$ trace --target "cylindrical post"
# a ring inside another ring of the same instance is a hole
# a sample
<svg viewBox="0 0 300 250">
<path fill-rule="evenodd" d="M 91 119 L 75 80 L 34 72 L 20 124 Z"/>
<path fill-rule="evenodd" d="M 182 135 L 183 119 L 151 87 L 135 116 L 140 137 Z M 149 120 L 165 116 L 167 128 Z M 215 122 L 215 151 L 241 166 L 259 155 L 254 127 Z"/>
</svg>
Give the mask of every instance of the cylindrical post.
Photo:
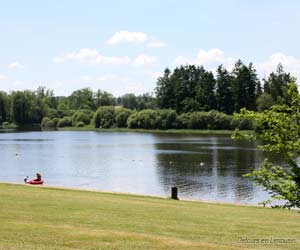
<svg viewBox="0 0 300 250">
<path fill-rule="evenodd" d="M 171 190 L 171 198 L 174 199 L 178 200 L 178 188 L 176 187 L 172 187 Z"/>
</svg>

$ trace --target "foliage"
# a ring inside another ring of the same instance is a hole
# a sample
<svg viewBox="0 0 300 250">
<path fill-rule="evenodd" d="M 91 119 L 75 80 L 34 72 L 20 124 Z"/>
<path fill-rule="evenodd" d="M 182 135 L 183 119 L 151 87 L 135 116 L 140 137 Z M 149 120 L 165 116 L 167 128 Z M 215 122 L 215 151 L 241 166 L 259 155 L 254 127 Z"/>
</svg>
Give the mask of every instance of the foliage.
<svg viewBox="0 0 300 250">
<path fill-rule="evenodd" d="M 288 91 L 288 83 L 292 83 L 296 80 L 289 74 L 291 73 L 285 73 L 282 64 L 279 64 L 277 68 L 276 72 L 272 72 L 269 76 L 267 80 L 264 80 L 264 91 L 270 95 L 276 104 L 289 104 Z"/>
<path fill-rule="evenodd" d="M 176 124 L 177 124 L 177 128 L 184 129 L 213 129 L 211 130 L 218 129 L 232 129 L 232 127 L 238 124 L 234 124 L 233 121 L 232 116 L 227 115 L 223 113 L 216 111 L 211 111 L 207 112 L 195 112 L 185 113 L 178 116 Z M 249 129 L 247 128 L 242 128 L 245 129 Z"/>
<path fill-rule="evenodd" d="M 177 114 L 175 110 L 169 109 L 162 109 L 164 110 L 159 110 L 157 125 L 157 128 L 162 129 L 170 129 L 175 127 L 176 125 Z"/>
<path fill-rule="evenodd" d="M 127 124 L 129 128 L 134 128 L 151 129 L 155 129 L 157 128 L 159 112 L 155 110 L 147 109 L 148 110 L 144 110 L 137 112 L 133 113 L 128 119 Z"/>
<path fill-rule="evenodd" d="M 48 117 L 44 117 L 42 120 L 41 125 L 42 128 L 54 128 L 56 127 L 56 123 L 59 121 L 55 120 L 52 120 Z"/>
<path fill-rule="evenodd" d="M 275 105 L 270 109 L 259 113 L 243 109 L 240 114 L 236 114 L 237 117 L 241 117 L 253 120 L 257 125 L 256 134 L 240 134 L 237 130 L 233 137 L 237 139 L 243 138 L 261 141 L 262 143 L 259 148 L 265 151 L 280 154 L 284 159 L 286 163 L 281 166 L 279 166 L 266 159 L 264 163 L 259 169 L 255 169 L 252 173 L 248 174 L 259 185 L 260 185 L 271 194 L 272 199 L 269 201 L 271 202 L 277 199 L 285 201 L 284 207 L 290 208 L 293 207 L 300 207 L 300 169 L 299 165 L 300 147 L 300 115 L 299 111 L 300 103 L 300 97 L 295 84 L 290 84 L 288 87 L 288 93 L 291 100 L 291 105 Z"/>
<path fill-rule="evenodd" d="M 256 102 L 257 104 L 257 110 L 259 111 L 263 111 L 268 109 L 275 104 L 275 103 L 272 97 L 269 93 L 264 93 L 258 97 Z"/>
<path fill-rule="evenodd" d="M 78 127 L 78 123 L 81 122 L 85 125 L 86 125 L 90 124 L 93 117 L 93 112 L 90 110 L 79 110 L 75 112 L 72 117 L 72 126 L 76 127 L 77 125 Z"/>
<path fill-rule="evenodd" d="M 114 126 L 115 122 L 115 108 L 111 106 L 104 106 L 98 108 L 94 115 L 93 121 L 95 128 L 109 128 Z"/>
<path fill-rule="evenodd" d="M 81 121 L 80 121 L 76 123 L 76 127 L 84 127 L 85 125 L 85 123 Z"/>
<path fill-rule="evenodd" d="M 67 127 L 73 126 L 72 125 L 72 117 L 67 117 L 67 116 L 62 118 L 58 121 L 57 126 L 58 128 Z"/>
<path fill-rule="evenodd" d="M 115 118 L 116 124 L 118 128 L 123 128 L 127 127 L 127 121 L 129 117 L 133 112 L 132 110 L 124 108 L 119 108 L 121 109 L 116 109 L 115 112 Z"/>
</svg>

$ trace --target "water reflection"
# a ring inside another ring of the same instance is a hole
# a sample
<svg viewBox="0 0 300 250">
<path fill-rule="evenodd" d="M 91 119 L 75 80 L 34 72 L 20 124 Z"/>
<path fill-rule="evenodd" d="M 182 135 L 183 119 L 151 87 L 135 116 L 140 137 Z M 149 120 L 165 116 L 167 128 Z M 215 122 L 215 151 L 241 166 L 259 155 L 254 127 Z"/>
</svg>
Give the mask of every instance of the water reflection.
<svg viewBox="0 0 300 250">
<path fill-rule="evenodd" d="M 163 142 L 154 145 L 160 151 L 157 155 L 158 162 L 157 167 L 160 181 L 167 193 L 172 186 L 178 186 L 182 195 L 194 198 L 221 200 L 245 202 L 258 199 L 259 193 L 257 189 L 249 179 L 243 178 L 243 174 L 248 173 L 253 167 L 258 165 L 263 159 L 262 153 L 257 150 L 255 143 L 238 142 L 234 142 L 227 136 L 214 136 L 194 138 L 191 140 L 190 136 L 182 137 L 181 135 L 180 140 L 168 138 Z M 175 154 L 164 153 L 164 150 L 171 147 L 174 150 L 181 150 L 181 153 Z M 194 152 L 193 154 L 185 153 L 188 151 Z"/>
<path fill-rule="evenodd" d="M 229 136 L 204 136 L 196 135 L 119 133 L 69 132 L 49 131 L 47 132 L 7 133 L 0 133 L 0 156 L 3 162 L 0 166 L 0 181 L 22 182 L 24 177 L 40 170 L 46 178 L 46 184 L 53 185 L 75 187 L 122 192 L 169 196 L 171 186 L 178 186 L 180 197 L 199 199 L 204 199 L 237 202 L 256 203 L 266 198 L 266 194 L 253 185 L 250 180 L 241 176 L 262 162 L 263 156 L 261 152 L 257 150 L 255 144 L 243 142 L 233 142 Z"/>
</svg>

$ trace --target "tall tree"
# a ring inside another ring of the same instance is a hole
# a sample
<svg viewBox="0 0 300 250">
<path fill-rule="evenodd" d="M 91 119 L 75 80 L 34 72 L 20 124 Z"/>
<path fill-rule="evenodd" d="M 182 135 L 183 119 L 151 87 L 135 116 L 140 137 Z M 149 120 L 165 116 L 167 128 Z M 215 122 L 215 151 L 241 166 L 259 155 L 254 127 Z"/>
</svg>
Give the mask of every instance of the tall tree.
<svg viewBox="0 0 300 250">
<path fill-rule="evenodd" d="M 94 95 L 93 91 L 89 88 L 85 88 L 78 90 L 74 91 L 68 99 L 69 99 L 69 105 L 70 109 L 91 109 L 95 110 L 95 107 L 93 99 Z"/>
<path fill-rule="evenodd" d="M 294 82 L 293 78 L 290 74 L 285 72 L 282 64 L 278 64 L 276 71 L 277 72 L 272 72 L 266 80 L 264 78 L 264 92 L 270 94 L 274 101 L 278 104 L 288 104 L 288 94 L 287 96 L 288 83 Z"/>
<path fill-rule="evenodd" d="M 232 73 L 234 77 L 234 88 L 235 108 L 235 112 L 239 112 L 241 108 L 246 108 L 250 110 L 256 110 L 256 101 L 258 90 L 259 85 L 259 81 L 255 70 L 252 63 L 251 63 L 247 66 L 240 60 L 239 59 L 236 63 Z"/>
<path fill-rule="evenodd" d="M 5 92 L 1 91 L 0 92 L 0 125 L 4 122 L 9 120 L 9 98 L 7 94 Z"/>
<path fill-rule="evenodd" d="M 231 74 L 221 65 L 220 65 L 217 70 L 217 77 L 216 81 L 217 85 L 216 92 L 216 96 L 217 110 L 218 110 L 227 114 L 232 114 L 234 111 L 234 101 L 233 80 L 234 80 Z"/>
</svg>

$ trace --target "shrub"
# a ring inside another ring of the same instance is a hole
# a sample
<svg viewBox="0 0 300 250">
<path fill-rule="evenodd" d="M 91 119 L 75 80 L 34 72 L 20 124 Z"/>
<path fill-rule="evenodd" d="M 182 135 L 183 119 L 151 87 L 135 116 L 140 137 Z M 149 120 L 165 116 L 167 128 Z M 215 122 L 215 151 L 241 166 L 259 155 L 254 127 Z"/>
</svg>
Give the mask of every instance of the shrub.
<svg viewBox="0 0 300 250">
<path fill-rule="evenodd" d="M 81 121 L 79 121 L 76 125 L 76 127 L 84 127 L 85 125 L 85 123 Z"/>
<path fill-rule="evenodd" d="M 162 129 L 169 129 L 174 128 L 176 124 L 177 114 L 175 110 L 169 109 L 162 109 L 164 110 L 159 110 L 159 116 L 157 122 L 157 128 Z"/>
<path fill-rule="evenodd" d="M 58 117 L 59 119 L 60 115 L 59 117 L 59 113 L 56 109 L 50 108 L 49 108 L 47 113 L 47 117 L 49 117 L 49 119 L 57 118 Z"/>
<path fill-rule="evenodd" d="M 188 129 L 189 127 L 190 117 L 190 113 L 184 113 L 177 116 L 176 123 L 175 127 L 179 129 Z"/>
<path fill-rule="evenodd" d="M 103 106 L 98 108 L 94 115 L 93 121 L 95 128 L 109 128 L 114 126 L 115 124 L 115 108 L 111 106 Z"/>
<path fill-rule="evenodd" d="M 129 117 L 133 112 L 132 110 L 124 108 L 120 108 L 122 109 L 116 109 L 115 112 L 115 119 L 117 127 L 122 128 L 127 127 L 127 121 Z"/>
<path fill-rule="evenodd" d="M 75 112 L 72 117 L 72 126 L 77 126 L 78 123 L 81 122 L 85 125 L 86 125 L 90 124 L 92 119 L 93 115 L 92 111 L 88 110 L 79 110 Z"/>
<path fill-rule="evenodd" d="M 58 121 L 57 126 L 58 127 L 62 128 L 63 127 L 68 127 L 72 126 L 72 119 L 71 117 L 67 117 L 67 116 L 63 118 Z"/>
<path fill-rule="evenodd" d="M 52 120 L 48 117 L 44 117 L 42 120 L 41 127 L 44 128 L 55 128 L 56 126 L 55 121 Z"/>
<path fill-rule="evenodd" d="M 42 120 L 41 125 L 42 129 L 44 127 L 46 127 L 47 123 L 48 123 L 52 120 L 48 117 L 44 117 Z"/>
<path fill-rule="evenodd" d="M 159 117 L 159 112 L 155 110 L 147 109 L 145 110 L 141 110 L 143 111 L 133 113 L 128 119 L 127 124 L 129 128 L 134 128 L 151 129 L 155 129 L 158 127 Z"/>
<path fill-rule="evenodd" d="M 208 115 L 207 125 L 207 129 L 231 129 L 231 124 L 232 116 L 227 115 L 223 113 L 216 111 L 210 111 L 206 114 Z"/>
<path fill-rule="evenodd" d="M 60 119 L 58 118 L 53 118 L 52 121 L 54 123 L 54 127 L 57 127 L 57 125 Z"/>
<path fill-rule="evenodd" d="M 244 118 L 237 116 L 233 117 L 233 118 L 231 122 L 231 128 L 234 129 L 239 128 L 237 129 L 244 130 L 250 130 L 255 129 L 255 124 L 249 119 L 242 117 Z"/>
<path fill-rule="evenodd" d="M 3 122 L 1 126 L 2 128 L 7 129 L 14 129 L 18 127 L 15 123 Z"/>
<path fill-rule="evenodd" d="M 182 129 L 213 129 L 211 130 L 218 129 L 231 129 L 232 127 L 232 116 L 216 111 L 211 111 L 207 112 L 196 112 L 186 113 L 179 115 L 176 121 L 176 127 Z"/>
</svg>

